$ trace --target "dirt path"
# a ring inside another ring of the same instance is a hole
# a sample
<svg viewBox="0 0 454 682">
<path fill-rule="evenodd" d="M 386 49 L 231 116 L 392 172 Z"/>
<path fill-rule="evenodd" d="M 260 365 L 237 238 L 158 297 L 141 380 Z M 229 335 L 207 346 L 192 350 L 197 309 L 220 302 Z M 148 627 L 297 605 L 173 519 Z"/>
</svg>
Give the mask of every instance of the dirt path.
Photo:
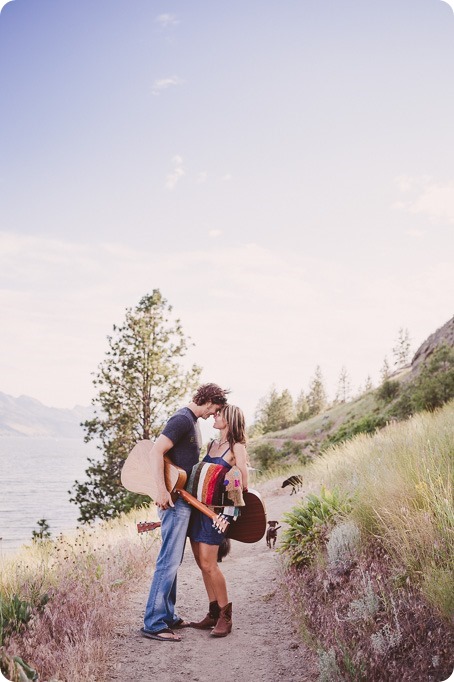
<svg viewBox="0 0 454 682">
<path fill-rule="evenodd" d="M 131 597 L 128 610 L 122 613 L 115 631 L 116 637 L 113 649 L 113 659 L 108 680 L 127 682 L 152 679 L 167 682 L 183 679 L 196 682 L 274 682 L 278 680 L 296 680 L 300 682 L 316 682 L 317 676 L 314 654 L 301 641 L 293 624 L 289 621 L 288 606 L 280 591 L 279 582 L 280 555 L 268 548 L 264 539 L 254 544 L 232 542 L 232 550 L 221 566 L 227 580 L 230 598 L 233 604 L 233 631 L 228 637 L 217 639 L 210 637 L 209 631 L 199 631 L 189 628 L 181 630 L 182 641 L 178 643 L 164 643 L 142 638 L 138 632 L 143 620 L 143 612 L 150 584 L 148 576 Z M 183 563 L 179 571 L 178 612 L 182 618 L 199 619 L 207 612 L 207 600 L 199 570 L 195 563 L 188 543 Z M 284 512 L 292 508 L 298 498 L 289 494 L 288 489 L 280 489 L 279 482 L 270 482 L 260 489 L 266 505 L 268 520 L 281 520 Z"/>
</svg>

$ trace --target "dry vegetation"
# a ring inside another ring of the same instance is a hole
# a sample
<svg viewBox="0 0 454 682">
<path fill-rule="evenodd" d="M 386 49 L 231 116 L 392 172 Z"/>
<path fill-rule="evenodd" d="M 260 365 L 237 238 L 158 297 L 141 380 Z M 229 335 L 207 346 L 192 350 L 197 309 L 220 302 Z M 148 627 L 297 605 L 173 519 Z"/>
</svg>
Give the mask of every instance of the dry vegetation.
<svg viewBox="0 0 454 682">
<path fill-rule="evenodd" d="M 306 489 L 318 493 L 312 500 L 312 513 L 319 516 L 302 563 L 286 566 L 284 581 L 303 639 L 317 650 L 319 661 L 319 682 L 340 680 L 438 682 L 447 679 L 453 670 L 454 519 L 452 486 L 454 402 L 432 414 L 422 413 L 400 424 L 392 424 L 373 436 L 361 435 L 324 453 L 308 466 L 293 468 L 304 475 Z M 114 521 L 52 541 L 35 542 L 2 566 L 0 589 L 0 656 L 3 674 L 14 682 L 33 678 L 33 670 L 39 671 L 40 681 L 98 682 L 108 677 L 112 624 L 156 551 L 152 534 L 137 535 L 134 522 L 152 514 L 136 511 Z M 267 478 L 286 475 L 287 468 L 260 476 L 262 484 Z M 283 556 L 288 561 L 291 551 Z"/>
<path fill-rule="evenodd" d="M 136 512 L 107 523 L 95 529 L 82 530 L 72 537 L 61 536 L 56 540 L 35 542 L 7 561 L 3 561 L 0 588 L 0 623 L 1 647 L 0 652 L 1 670 L 9 680 L 37 679 L 33 671 L 39 672 L 39 680 L 70 680 L 74 682 L 98 682 L 105 678 L 109 663 L 109 648 L 112 643 L 112 624 L 137 578 L 143 575 L 144 567 L 150 565 L 150 554 L 155 552 L 153 536 L 146 534 L 137 534 L 134 520 L 144 520 L 144 512 Z"/>
<path fill-rule="evenodd" d="M 319 652 L 320 680 L 410 680 L 423 682 L 446 680 L 453 671 L 454 632 L 452 626 L 454 611 L 454 578 L 453 441 L 454 402 L 432 414 L 421 413 L 403 423 L 390 425 L 373 436 L 362 435 L 327 452 L 306 469 L 305 476 L 307 484 L 337 489 L 341 498 L 350 500 L 343 512 L 318 525 L 310 557 L 302 566 L 289 565 L 285 579 L 303 635 Z M 290 526 L 288 534 L 296 530 Z"/>
</svg>

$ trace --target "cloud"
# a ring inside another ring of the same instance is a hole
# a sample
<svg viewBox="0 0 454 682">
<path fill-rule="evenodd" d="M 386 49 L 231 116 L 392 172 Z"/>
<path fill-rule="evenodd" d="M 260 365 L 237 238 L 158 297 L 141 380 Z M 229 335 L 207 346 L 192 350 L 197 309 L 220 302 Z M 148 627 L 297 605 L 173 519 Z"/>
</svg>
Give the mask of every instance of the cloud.
<svg viewBox="0 0 454 682">
<path fill-rule="evenodd" d="M 420 195 L 410 206 L 409 212 L 417 214 L 421 213 L 427 215 L 433 220 L 447 221 L 453 224 L 454 220 L 454 183 L 446 185 L 431 184 L 427 186 Z"/>
<path fill-rule="evenodd" d="M 155 22 L 159 24 L 164 28 L 168 28 L 169 26 L 173 26 L 180 23 L 176 15 L 174 14 L 163 13 L 156 17 Z"/>
<path fill-rule="evenodd" d="M 208 236 L 211 238 L 215 238 L 219 237 L 222 233 L 222 230 L 218 229 L 212 229 L 208 231 Z"/>
<path fill-rule="evenodd" d="M 181 178 L 185 175 L 185 171 L 183 167 L 183 159 L 177 154 L 172 160 L 174 165 L 174 169 L 167 175 L 165 187 L 170 191 L 174 189 Z"/>
<path fill-rule="evenodd" d="M 207 181 L 208 175 L 209 174 L 205 171 L 201 171 L 203 172 L 198 173 L 197 178 L 196 180 L 197 184 L 203 184 Z"/>
<path fill-rule="evenodd" d="M 414 178 L 408 176 L 402 175 L 395 178 L 395 183 L 401 192 L 406 192 L 411 190 L 414 186 L 415 182 Z"/>
<path fill-rule="evenodd" d="M 156 80 L 153 85 L 152 90 L 152 95 L 159 96 L 161 92 L 171 87 L 174 87 L 182 84 L 184 82 L 177 76 L 172 76 L 174 77 L 160 79 Z"/>
<path fill-rule="evenodd" d="M 418 229 L 413 229 L 411 228 L 406 230 L 406 234 L 411 237 L 417 239 L 419 239 L 425 236 L 426 232 L 424 230 Z"/>
<path fill-rule="evenodd" d="M 454 182 L 449 182 L 445 184 L 436 183 L 433 179 L 428 176 L 424 176 L 419 178 L 412 178 L 405 176 L 396 177 L 396 184 L 400 191 L 408 194 L 413 192 L 413 197 L 408 197 L 406 201 L 400 200 L 393 203 L 393 208 L 404 211 L 411 214 L 421 214 L 427 216 L 433 221 L 441 222 L 446 221 L 450 223 L 454 223 Z"/>
</svg>

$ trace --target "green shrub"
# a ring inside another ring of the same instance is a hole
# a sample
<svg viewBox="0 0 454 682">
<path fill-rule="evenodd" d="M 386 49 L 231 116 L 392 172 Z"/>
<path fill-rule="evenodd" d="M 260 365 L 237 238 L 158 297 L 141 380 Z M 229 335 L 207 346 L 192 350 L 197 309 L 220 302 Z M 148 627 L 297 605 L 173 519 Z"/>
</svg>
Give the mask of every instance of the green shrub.
<svg viewBox="0 0 454 682">
<path fill-rule="evenodd" d="M 32 540 L 36 542 L 48 540 L 52 537 L 51 536 L 50 527 L 46 519 L 43 518 L 37 521 L 37 525 L 40 530 L 32 530 Z"/>
<path fill-rule="evenodd" d="M 454 398 L 454 348 L 442 344 L 434 352 L 431 358 L 425 362 L 418 376 L 406 386 L 401 396 L 390 409 L 390 414 L 400 419 L 425 410 L 432 411 Z"/>
<path fill-rule="evenodd" d="M 281 448 L 280 453 L 281 457 L 284 457 L 293 455 L 300 456 L 302 448 L 301 444 L 297 441 L 293 440 L 286 440 L 283 444 Z"/>
<path fill-rule="evenodd" d="M 373 433 L 378 429 L 384 427 L 386 424 L 386 418 L 382 415 L 378 415 L 376 416 L 369 414 L 355 421 L 349 421 L 344 424 L 333 434 L 327 437 L 322 446 L 322 449 L 326 449 L 328 446 L 340 443 L 350 439 L 360 433 Z"/>
<path fill-rule="evenodd" d="M 280 457 L 280 453 L 269 443 L 262 443 L 257 445 L 252 449 L 251 454 L 260 466 L 261 469 L 265 469 L 269 468 L 275 464 Z"/>
<path fill-rule="evenodd" d="M 14 632 L 19 632 L 23 626 L 29 621 L 32 615 L 32 606 L 29 602 L 22 600 L 15 594 L 10 597 L 0 595 L 0 647 L 4 644 L 6 639 Z"/>
<path fill-rule="evenodd" d="M 310 564 L 313 560 L 319 545 L 320 537 L 324 526 L 337 515 L 346 514 L 350 511 L 351 505 L 348 498 L 340 495 L 337 489 L 330 491 L 323 487 L 319 496 L 311 494 L 306 498 L 308 499 L 283 516 L 284 520 L 289 526 L 284 532 L 279 552 L 287 554 L 290 565 L 300 566 Z"/>
<path fill-rule="evenodd" d="M 378 398 L 382 400 L 386 403 L 393 401 L 397 396 L 399 394 L 400 386 L 399 382 L 388 379 L 386 379 L 377 391 Z"/>
</svg>

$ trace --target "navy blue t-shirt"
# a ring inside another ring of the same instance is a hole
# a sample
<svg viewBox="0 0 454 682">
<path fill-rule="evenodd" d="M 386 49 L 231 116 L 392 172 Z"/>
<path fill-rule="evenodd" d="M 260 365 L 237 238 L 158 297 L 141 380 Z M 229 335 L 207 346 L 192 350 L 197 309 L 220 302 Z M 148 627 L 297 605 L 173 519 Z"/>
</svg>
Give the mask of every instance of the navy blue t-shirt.
<svg viewBox="0 0 454 682">
<path fill-rule="evenodd" d="M 173 463 L 183 469 L 189 474 L 193 466 L 198 463 L 202 444 L 202 439 L 197 417 L 187 406 L 177 411 L 168 421 L 162 432 L 167 437 L 172 441 L 174 445 L 167 453 Z"/>
</svg>

